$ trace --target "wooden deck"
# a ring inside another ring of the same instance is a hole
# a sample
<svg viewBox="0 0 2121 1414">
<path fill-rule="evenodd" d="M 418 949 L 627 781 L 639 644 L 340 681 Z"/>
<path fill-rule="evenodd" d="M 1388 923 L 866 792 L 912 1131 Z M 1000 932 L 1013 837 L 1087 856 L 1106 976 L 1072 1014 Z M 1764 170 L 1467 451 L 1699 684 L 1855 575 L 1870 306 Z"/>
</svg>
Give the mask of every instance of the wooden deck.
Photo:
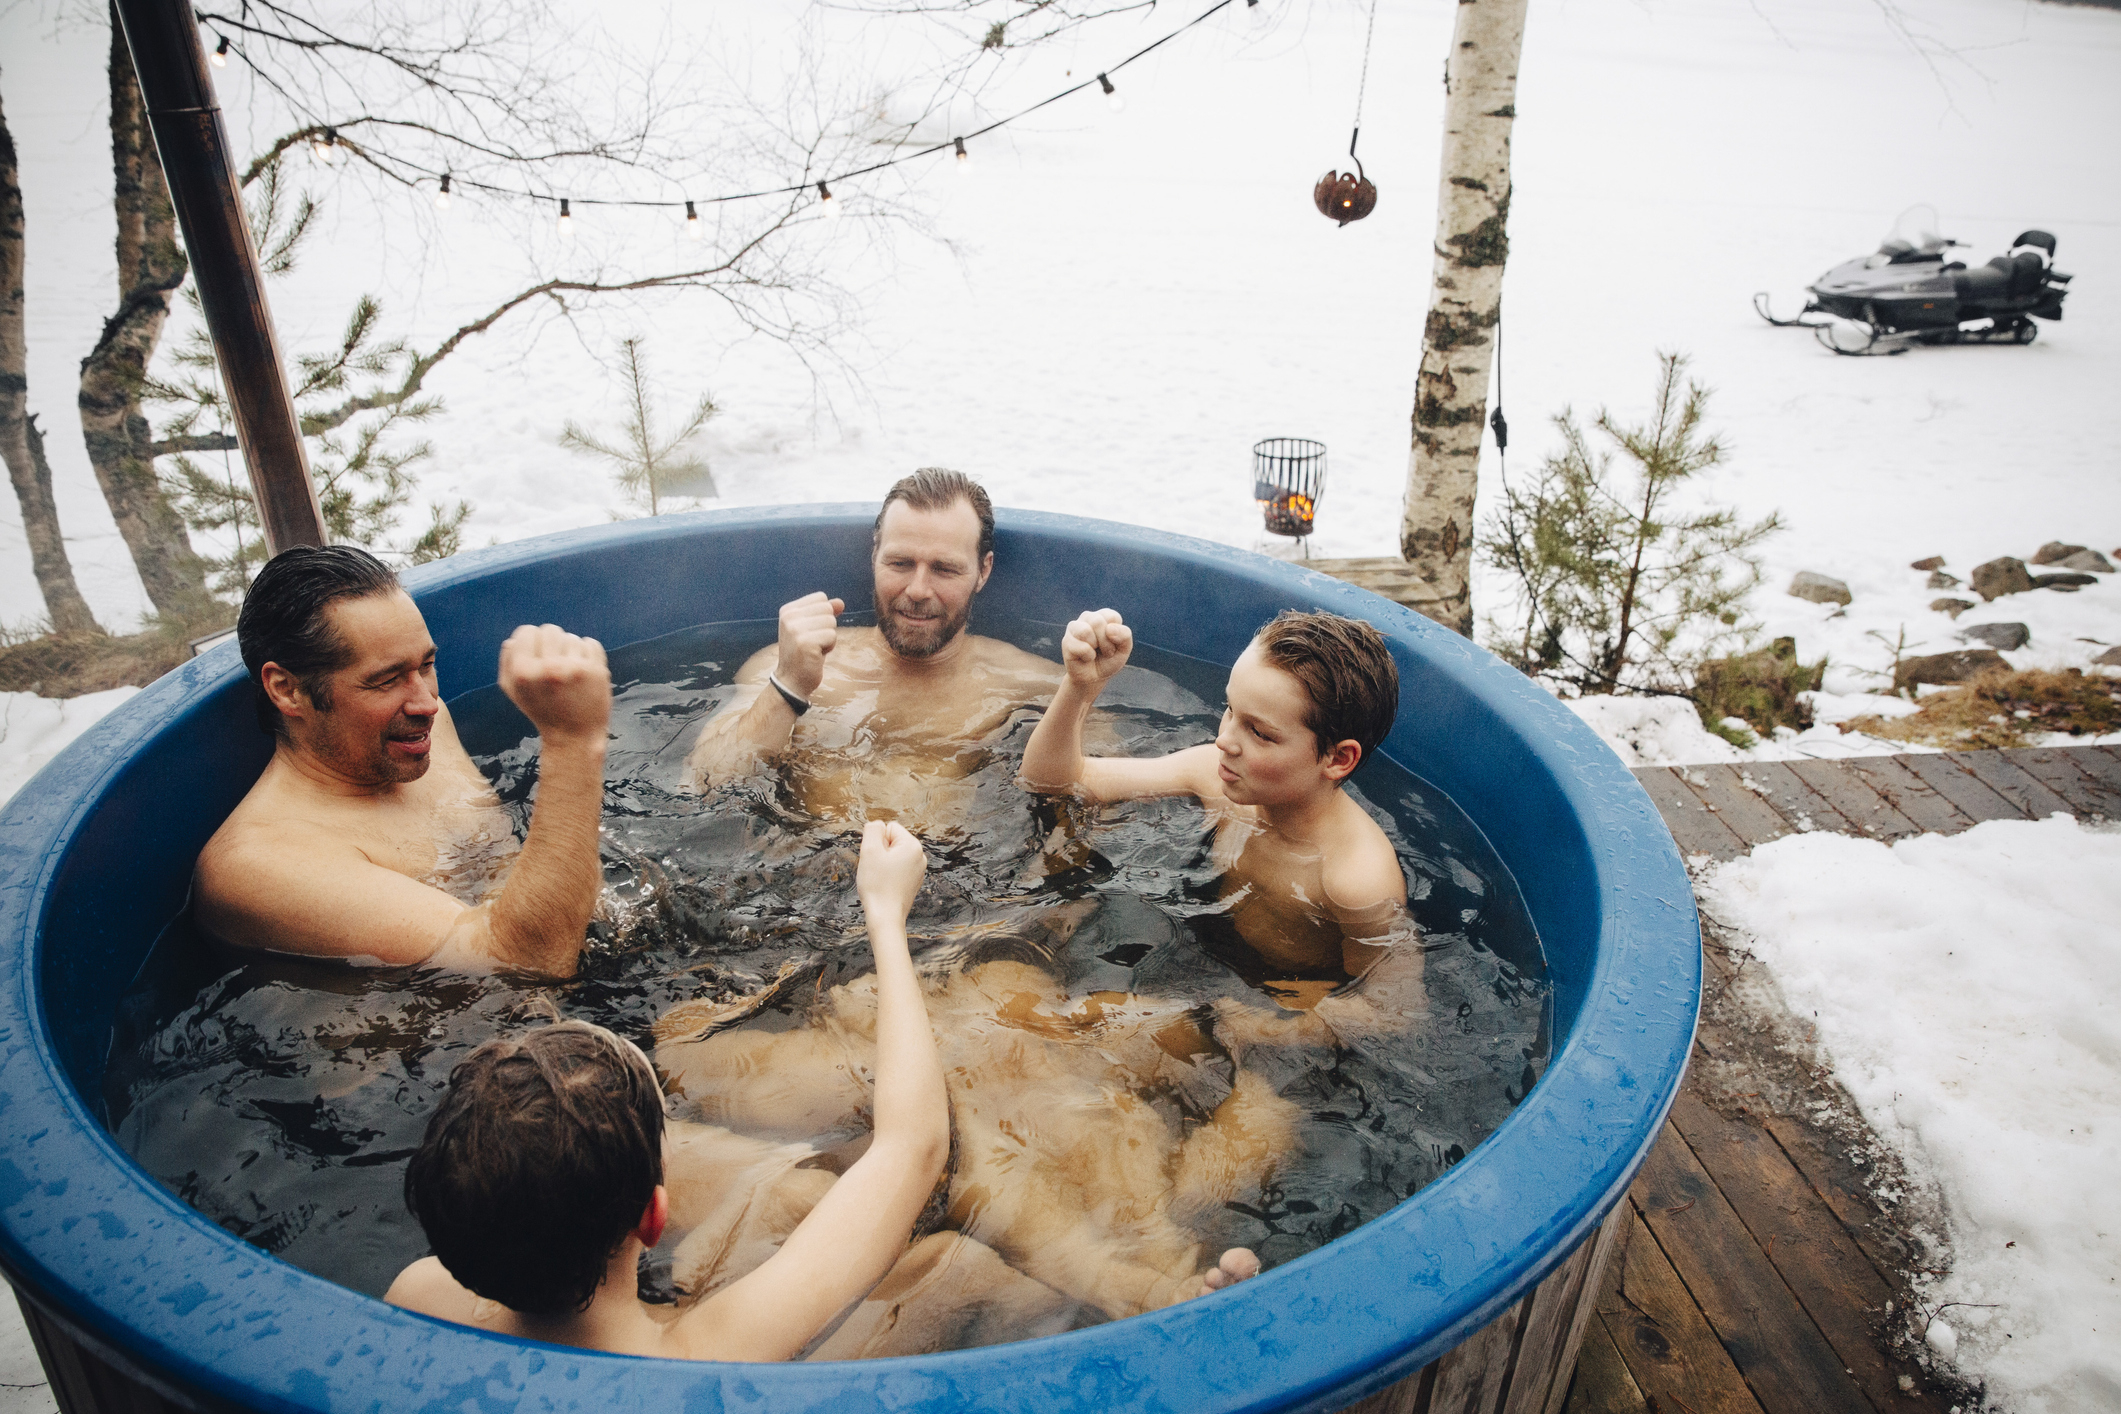
<svg viewBox="0 0 2121 1414">
<path fill-rule="evenodd" d="M 1871 1197 L 1869 1177 L 1837 1139 L 1803 1119 L 1807 1106 L 1730 1085 L 1732 1054 L 1761 1043 L 1753 1026 L 1719 1005 L 1744 962 L 1715 941 L 1713 926 L 1705 934 L 1705 1008 L 1689 1078 L 1657 1147 L 1634 1184 L 1565 1404 L 1569 1414 L 1946 1414 L 1968 1398 L 1920 1367 L 1906 1337 L 1906 1272 L 1920 1260 L 1896 1215 Z M 1954 833 L 1988 819 L 2031 819 L 2061 810 L 2082 818 L 2121 819 L 2121 749 L 2073 747 L 1638 770 L 1684 853 L 1725 860 L 1789 833 L 1819 829 L 1889 840 L 1926 832 Z M 1812 1094 L 1833 1083 L 1814 1072 Z M 1803 1064 L 1784 1053 L 1785 1068 L 1802 1072 Z"/>
</svg>

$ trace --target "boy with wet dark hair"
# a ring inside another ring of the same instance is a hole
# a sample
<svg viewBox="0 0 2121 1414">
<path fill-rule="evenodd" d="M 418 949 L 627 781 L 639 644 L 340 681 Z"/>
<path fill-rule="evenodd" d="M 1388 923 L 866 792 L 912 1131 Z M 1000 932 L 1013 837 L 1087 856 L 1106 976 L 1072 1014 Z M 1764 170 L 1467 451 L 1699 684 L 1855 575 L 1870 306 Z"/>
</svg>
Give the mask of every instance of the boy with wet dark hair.
<svg viewBox="0 0 2121 1414">
<path fill-rule="evenodd" d="M 949 1156 L 949 1120 L 942 1074 L 905 934 L 905 920 L 927 865 L 919 841 L 897 823 L 869 823 L 855 879 L 877 963 L 873 1140 L 762 1265 L 664 1321 L 638 1299 L 639 1256 L 661 1240 L 670 1213 L 664 1177 L 663 1092 L 640 1051 L 600 1028 L 570 1022 L 484 1044 L 459 1066 L 406 1175 L 407 1201 L 436 1251 L 399 1274 L 385 1299 L 430 1316 L 514 1336 L 621 1353 L 681 1358 L 757 1361 L 791 1359 L 894 1266 Z"/>
<path fill-rule="evenodd" d="M 1406 885 L 1395 851 L 1378 825 L 1340 786 L 1391 729 L 1398 703 L 1398 672 L 1381 635 L 1367 623 L 1327 613 L 1286 611 L 1262 628 L 1231 670 L 1221 725 L 1214 742 L 1156 758 L 1086 757 L 1082 729 L 1096 698 L 1132 653 L 1133 634 L 1113 609 L 1082 614 L 1067 629 L 1061 646 L 1067 675 L 1027 746 L 1021 778 L 1034 791 L 1075 793 L 1094 803 L 1191 793 L 1203 802 L 1215 827 L 1214 856 L 1236 930 L 1265 966 L 1267 989 L 1287 1006 L 1305 1008 L 1351 977 L 1362 976 L 1398 942 L 1412 940 L 1404 912 Z"/>
</svg>

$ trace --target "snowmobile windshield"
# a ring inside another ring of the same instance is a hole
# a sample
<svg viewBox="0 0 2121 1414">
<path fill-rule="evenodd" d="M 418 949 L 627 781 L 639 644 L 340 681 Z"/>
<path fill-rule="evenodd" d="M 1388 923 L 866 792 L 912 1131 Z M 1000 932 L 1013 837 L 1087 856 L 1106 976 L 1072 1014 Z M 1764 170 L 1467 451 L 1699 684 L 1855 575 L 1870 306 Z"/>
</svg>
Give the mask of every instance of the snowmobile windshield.
<svg viewBox="0 0 2121 1414">
<path fill-rule="evenodd" d="M 1893 262 L 1936 256 L 1952 243 L 1939 233 L 1940 223 L 1935 207 L 1925 204 L 1918 204 L 1908 208 L 1900 214 L 1878 251 Z"/>
</svg>

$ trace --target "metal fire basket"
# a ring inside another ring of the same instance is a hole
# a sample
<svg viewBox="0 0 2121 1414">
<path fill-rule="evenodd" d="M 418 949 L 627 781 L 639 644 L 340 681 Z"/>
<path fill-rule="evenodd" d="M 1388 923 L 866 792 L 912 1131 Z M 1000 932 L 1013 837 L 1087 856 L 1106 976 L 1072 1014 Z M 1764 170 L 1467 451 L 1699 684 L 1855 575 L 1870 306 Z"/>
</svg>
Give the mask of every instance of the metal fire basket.
<svg viewBox="0 0 2121 1414">
<path fill-rule="evenodd" d="M 1261 507 L 1267 532 L 1300 538 L 1312 533 L 1318 502 L 1322 497 L 1326 470 L 1326 446 L 1321 442 L 1304 438 L 1276 437 L 1258 441 L 1253 448 L 1255 496 Z"/>
</svg>

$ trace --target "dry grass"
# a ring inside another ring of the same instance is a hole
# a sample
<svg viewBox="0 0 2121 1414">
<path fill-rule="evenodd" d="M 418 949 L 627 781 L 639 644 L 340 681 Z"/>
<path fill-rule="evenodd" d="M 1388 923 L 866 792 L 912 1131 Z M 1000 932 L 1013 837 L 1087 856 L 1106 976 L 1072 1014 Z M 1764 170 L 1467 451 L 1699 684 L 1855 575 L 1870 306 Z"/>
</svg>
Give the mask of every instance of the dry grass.
<svg viewBox="0 0 2121 1414">
<path fill-rule="evenodd" d="M 144 686 L 191 657 L 186 631 L 152 628 L 139 634 L 116 637 L 90 633 L 46 634 L 0 646 L 0 691 L 33 692 L 48 698 L 67 698 L 127 685 Z"/>
<path fill-rule="evenodd" d="M 1965 683 L 1921 699 L 1919 712 L 1899 718 L 1862 717 L 1846 722 L 1843 729 L 1881 738 L 1962 750 L 2029 746 L 2033 734 L 2062 732 L 2074 736 L 2121 732 L 2121 680 L 2071 669 L 2064 671 L 1991 671 Z"/>
</svg>

